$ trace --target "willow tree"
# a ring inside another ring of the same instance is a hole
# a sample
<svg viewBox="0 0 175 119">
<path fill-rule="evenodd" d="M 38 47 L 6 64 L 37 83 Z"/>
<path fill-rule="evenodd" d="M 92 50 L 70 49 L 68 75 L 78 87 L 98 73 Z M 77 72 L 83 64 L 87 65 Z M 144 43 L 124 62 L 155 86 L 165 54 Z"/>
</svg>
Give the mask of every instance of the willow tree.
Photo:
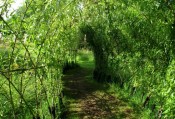
<svg viewBox="0 0 175 119">
<path fill-rule="evenodd" d="M 1 14 L 0 19 L 0 27 L 2 28 L 1 32 L 4 42 L 5 47 L 1 47 L 0 76 L 1 80 L 0 85 L 1 85 L 0 94 L 0 101 L 2 106 L 0 106 L 0 116 L 4 118 L 57 118 L 61 115 L 60 98 L 60 94 L 62 90 L 61 75 L 62 77 L 62 70 L 64 63 L 68 60 L 74 60 L 74 55 L 75 53 L 73 49 L 76 49 L 79 37 L 78 32 L 78 28 L 79 16 L 76 12 L 78 8 L 79 3 L 76 1 L 65 0 L 63 1 L 56 1 L 52 0 L 48 1 L 36 0 L 26 0 L 22 7 L 17 10 L 16 13 L 11 16 L 6 20 L 3 14 Z M 7 12 L 10 2 L 4 1 L 1 9 L 4 14 Z"/>
<path fill-rule="evenodd" d="M 96 78 L 100 78 L 100 80 L 104 81 L 107 79 L 112 79 L 116 82 L 119 82 L 121 87 L 122 87 L 132 95 L 136 95 L 138 102 L 140 102 L 143 107 L 149 107 L 152 113 L 151 117 L 169 117 L 174 118 L 174 107 L 172 104 L 174 99 L 173 92 L 174 86 L 172 85 L 174 81 L 173 67 L 174 61 L 174 9 L 175 11 L 174 1 L 170 0 L 162 0 L 158 1 L 150 0 L 151 1 L 144 0 L 140 1 L 140 0 L 133 1 L 131 0 L 125 1 L 121 0 L 117 1 L 111 0 L 110 1 L 106 0 L 101 1 L 95 0 L 97 1 L 92 1 L 84 2 L 85 5 L 83 13 L 83 23 L 85 24 L 82 31 L 86 34 L 90 44 L 94 49 L 94 54 L 96 61 L 96 66 L 97 72 L 100 72 Z"/>
</svg>

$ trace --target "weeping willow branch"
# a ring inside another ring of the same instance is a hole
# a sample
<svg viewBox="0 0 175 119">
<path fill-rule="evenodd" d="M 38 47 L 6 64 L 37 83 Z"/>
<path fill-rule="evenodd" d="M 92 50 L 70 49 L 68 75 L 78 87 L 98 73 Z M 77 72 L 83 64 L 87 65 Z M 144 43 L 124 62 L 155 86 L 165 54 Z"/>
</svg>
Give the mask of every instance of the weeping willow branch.
<svg viewBox="0 0 175 119">
<path fill-rule="evenodd" d="M 33 116 L 35 116 L 31 107 L 30 108 L 30 104 L 29 106 L 23 95 L 16 87 L 12 81 L 11 82 L 10 78 L 3 73 L 1 73 L 11 85 L 17 92 L 19 94 L 23 100 L 25 104 L 28 108 L 30 112 L 32 115 Z"/>
<path fill-rule="evenodd" d="M 39 66 L 39 67 L 25 68 L 16 69 L 12 70 L 4 71 L 0 70 L 1 75 L 3 73 L 16 72 L 20 72 L 24 73 L 25 71 L 32 70 L 40 69 L 46 67 L 44 66 Z"/>
</svg>

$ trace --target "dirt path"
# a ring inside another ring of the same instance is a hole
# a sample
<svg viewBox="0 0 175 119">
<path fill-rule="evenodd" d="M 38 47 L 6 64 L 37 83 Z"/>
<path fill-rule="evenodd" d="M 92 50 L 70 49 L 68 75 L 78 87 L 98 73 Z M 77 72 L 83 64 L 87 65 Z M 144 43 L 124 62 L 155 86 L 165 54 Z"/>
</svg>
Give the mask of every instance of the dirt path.
<svg viewBox="0 0 175 119">
<path fill-rule="evenodd" d="M 136 116 L 134 116 L 134 112 L 132 108 L 128 106 L 128 104 L 118 99 L 113 95 L 115 93 L 110 92 L 106 92 L 108 89 L 108 87 L 91 80 L 92 73 L 92 69 L 80 68 L 76 68 L 78 69 L 69 70 L 65 75 L 63 79 L 64 83 L 64 92 L 65 98 L 64 96 L 64 101 L 66 108 L 66 119 L 132 119 Z"/>
</svg>

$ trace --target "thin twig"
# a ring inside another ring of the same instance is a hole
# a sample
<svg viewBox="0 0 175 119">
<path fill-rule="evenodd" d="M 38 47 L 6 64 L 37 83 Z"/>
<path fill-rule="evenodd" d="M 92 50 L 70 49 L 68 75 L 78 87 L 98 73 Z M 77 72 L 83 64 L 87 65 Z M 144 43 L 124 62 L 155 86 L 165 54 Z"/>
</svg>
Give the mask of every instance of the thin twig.
<svg viewBox="0 0 175 119">
<path fill-rule="evenodd" d="M 23 72 L 30 70 L 36 69 L 40 69 L 46 67 L 44 66 L 40 66 L 38 67 L 34 67 L 28 68 L 24 68 L 20 69 L 22 68 L 18 69 L 17 69 L 5 71 L 0 70 L 0 73 L 4 73 L 15 72 L 20 72 L 18 71 Z"/>
</svg>

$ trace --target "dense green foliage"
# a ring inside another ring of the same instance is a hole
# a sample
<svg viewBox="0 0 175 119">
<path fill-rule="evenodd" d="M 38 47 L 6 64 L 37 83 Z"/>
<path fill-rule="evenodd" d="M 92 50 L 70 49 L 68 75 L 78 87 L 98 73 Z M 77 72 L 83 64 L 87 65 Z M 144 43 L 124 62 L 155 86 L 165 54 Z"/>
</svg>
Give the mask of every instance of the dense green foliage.
<svg viewBox="0 0 175 119">
<path fill-rule="evenodd" d="M 127 91 L 130 91 L 130 96 L 137 96 L 139 102 L 141 102 L 143 107 L 148 107 L 151 111 L 151 118 L 161 118 L 162 116 L 165 118 L 174 118 L 175 112 L 173 104 L 174 104 L 174 80 L 175 76 L 173 72 L 174 72 L 174 37 L 175 29 L 174 31 L 175 15 L 174 17 L 175 9 L 175 5 L 173 0 L 168 1 L 168 0 L 163 1 L 148 0 L 136 1 L 128 0 L 130 1 L 120 0 L 116 2 L 112 0 L 107 0 L 99 2 L 92 2 L 85 6 L 85 8 L 91 11 L 83 17 L 85 21 L 81 28 L 82 33 L 87 35 L 87 40 L 92 47 L 94 51 L 95 60 L 96 68 L 94 72 L 94 77 L 99 81 L 111 81 L 118 82 L 121 88 Z"/>
<path fill-rule="evenodd" d="M 56 118 L 61 115 L 61 108 L 60 110 L 62 84 L 61 79 L 62 74 L 62 70 L 65 62 L 70 62 L 75 60 L 75 54 L 79 35 L 78 34 L 78 26 L 77 24 L 79 16 L 76 12 L 78 8 L 74 6 L 78 3 L 74 1 L 47 1 L 43 2 L 43 0 L 26 0 L 23 6 L 12 16 L 6 21 L 1 15 L 0 25 L 1 31 L 3 38 L 1 41 L 0 74 L 1 72 L 0 80 L 0 118 L 48 118 Z M 1 10 L 2 14 L 7 12 L 6 6 L 10 5 L 10 1 L 4 1 L 3 5 Z"/>
<path fill-rule="evenodd" d="M 112 81 L 117 82 L 122 89 L 130 93 L 131 96 L 137 96 L 140 103 L 144 108 L 147 107 L 151 110 L 150 114 L 152 118 L 175 118 L 175 99 L 174 95 L 175 77 L 174 70 L 175 58 L 175 51 L 174 47 L 175 43 L 175 5 L 174 0 L 117 0 L 89 0 L 84 1 L 78 0 L 44 0 L 26 0 L 25 4 L 8 20 L 4 20 L 2 15 L 6 14 L 9 5 L 11 1 L 5 1 L 1 7 L 0 26 L 0 32 L 3 37 L 0 50 L 1 53 L 0 70 L 1 75 L 0 88 L 0 117 L 5 118 L 9 115 L 13 116 L 8 118 L 27 118 L 31 116 L 35 117 L 39 116 L 48 118 L 55 115 L 54 108 L 60 106 L 58 98 L 60 94 L 62 85 L 61 83 L 62 69 L 65 62 L 71 62 L 76 60 L 77 48 L 80 40 L 87 40 L 94 53 L 95 63 L 94 78 L 99 81 Z M 52 114 L 49 114 L 48 108 Z M 58 112 L 61 113 L 60 109 Z"/>
</svg>

